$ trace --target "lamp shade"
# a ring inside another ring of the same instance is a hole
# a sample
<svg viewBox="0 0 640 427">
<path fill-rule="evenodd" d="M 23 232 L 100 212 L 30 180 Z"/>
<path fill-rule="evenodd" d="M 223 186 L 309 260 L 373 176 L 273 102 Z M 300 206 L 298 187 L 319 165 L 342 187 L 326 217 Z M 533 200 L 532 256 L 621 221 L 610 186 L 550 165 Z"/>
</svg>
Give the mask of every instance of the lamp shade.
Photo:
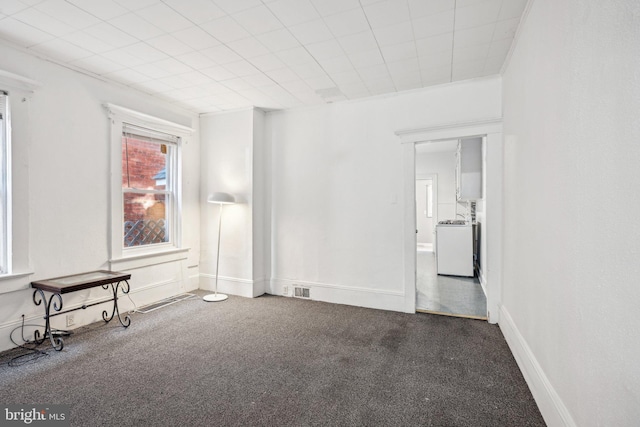
<svg viewBox="0 0 640 427">
<path fill-rule="evenodd" d="M 227 193 L 221 192 L 215 192 L 209 196 L 207 201 L 210 203 L 221 204 L 234 204 L 236 203 L 235 198 L 233 195 Z"/>
</svg>

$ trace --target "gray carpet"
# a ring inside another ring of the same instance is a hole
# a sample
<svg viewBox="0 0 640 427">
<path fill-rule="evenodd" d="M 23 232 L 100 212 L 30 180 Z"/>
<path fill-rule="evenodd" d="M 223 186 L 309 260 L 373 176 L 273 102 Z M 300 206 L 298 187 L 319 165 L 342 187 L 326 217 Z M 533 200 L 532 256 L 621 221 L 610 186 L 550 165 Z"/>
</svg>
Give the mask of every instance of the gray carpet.
<svg viewBox="0 0 640 427">
<path fill-rule="evenodd" d="M 49 355 L 17 367 L 7 366 L 15 350 L 0 355 L 0 402 L 7 404 L 72 404 L 71 424 L 75 426 L 432 426 L 541 426 L 545 424 L 498 327 L 482 321 L 421 314 L 414 315 L 272 296 L 249 299 L 232 296 L 223 303 L 206 303 L 198 299 L 186 300 L 148 314 L 133 314 L 131 328 L 123 329 L 117 322 L 93 324 L 66 338 L 63 352 L 48 351 Z"/>
</svg>

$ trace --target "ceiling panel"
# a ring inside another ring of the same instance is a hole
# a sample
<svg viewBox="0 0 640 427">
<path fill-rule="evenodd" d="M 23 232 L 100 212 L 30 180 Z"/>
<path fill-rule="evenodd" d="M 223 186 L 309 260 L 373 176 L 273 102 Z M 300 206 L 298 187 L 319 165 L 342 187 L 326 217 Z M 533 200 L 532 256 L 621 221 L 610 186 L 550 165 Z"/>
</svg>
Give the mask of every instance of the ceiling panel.
<svg viewBox="0 0 640 427">
<path fill-rule="evenodd" d="M 140 90 L 199 113 L 212 112 L 241 107 L 289 108 L 395 92 L 499 73 L 511 46 L 527 0 L 107 0 L 4 0 L 0 6 L 0 39 L 53 61 Z"/>
</svg>

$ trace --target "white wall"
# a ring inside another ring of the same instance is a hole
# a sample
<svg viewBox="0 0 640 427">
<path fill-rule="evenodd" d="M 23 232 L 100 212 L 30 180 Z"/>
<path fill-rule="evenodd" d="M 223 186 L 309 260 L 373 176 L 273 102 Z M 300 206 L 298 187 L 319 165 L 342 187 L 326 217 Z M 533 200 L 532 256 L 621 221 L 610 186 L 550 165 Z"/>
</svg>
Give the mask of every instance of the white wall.
<svg viewBox="0 0 640 427">
<path fill-rule="evenodd" d="M 219 205 L 206 203 L 207 197 L 214 192 L 225 192 L 233 194 L 239 200 L 238 204 L 224 206 L 221 240 L 218 291 L 231 294 L 253 297 L 264 293 L 265 283 L 264 255 L 265 237 L 265 196 L 264 141 L 264 113 L 250 109 L 239 111 L 204 116 L 200 119 L 202 140 L 201 161 L 202 175 L 201 194 L 202 208 L 201 221 L 202 239 L 200 288 L 213 290 L 215 286 L 216 258 L 218 231 Z"/>
<path fill-rule="evenodd" d="M 284 286 L 301 284 L 310 286 L 313 299 L 401 311 L 405 310 L 405 290 L 403 284 L 403 236 L 404 192 L 401 143 L 394 131 L 495 118 L 501 115 L 500 78 L 492 78 L 447 85 L 390 96 L 351 102 L 338 103 L 312 108 L 271 113 L 267 114 L 272 161 L 271 213 L 272 252 L 270 293 L 281 294 Z"/>
<path fill-rule="evenodd" d="M 640 419 L 640 341 L 636 327 L 640 318 L 640 250 L 639 227 L 640 195 L 638 191 L 640 155 L 640 72 L 640 3 L 635 0 L 602 1 L 598 0 L 535 0 L 517 40 L 517 45 L 504 76 L 505 187 L 504 238 L 504 285 L 501 327 L 526 375 L 548 425 L 607 426 L 637 426 Z"/>
<path fill-rule="evenodd" d="M 42 84 L 30 96 L 12 98 L 14 129 L 13 151 L 14 243 L 17 249 L 15 266 L 16 273 L 33 273 L 8 280 L 0 280 L 0 351 L 14 346 L 9 341 L 9 331 L 19 325 L 23 313 L 27 321 L 42 322 L 43 308 L 34 306 L 29 283 L 34 280 L 109 268 L 108 236 L 109 232 L 109 122 L 103 104 L 109 102 L 197 129 L 197 117 L 144 94 L 97 80 L 35 57 L 0 43 L 0 69 L 38 81 Z M 191 248 L 185 260 L 131 270 L 131 297 L 139 305 L 197 288 L 199 253 L 199 141 L 197 131 L 183 146 L 183 245 Z M 63 300 L 68 309 L 109 295 L 98 288 L 67 295 Z M 100 305 L 75 312 L 76 323 L 80 325 L 99 320 L 106 305 Z M 54 326 L 64 328 L 64 316 L 54 317 Z M 123 309 L 133 308 L 127 298 L 120 300 Z"/>
</svg>

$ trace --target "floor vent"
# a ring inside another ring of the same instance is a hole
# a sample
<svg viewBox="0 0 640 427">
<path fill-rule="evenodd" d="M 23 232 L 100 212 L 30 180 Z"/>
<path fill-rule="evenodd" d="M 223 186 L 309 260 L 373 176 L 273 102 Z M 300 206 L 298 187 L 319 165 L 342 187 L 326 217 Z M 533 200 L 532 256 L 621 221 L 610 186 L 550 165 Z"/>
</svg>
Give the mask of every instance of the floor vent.
<svg viewBox="0 0 640 427">
<path fill-rule="evenodd" d="M 303 298 L 310 298 L 310 290 L 309 288 L 299 287 L 294 287 L 294 297 Z"/>
<path fill-rule="evenodd" d="M 140 308 L 136 310 L 136 312 L 145 314 L 167 306 L 169 305 L 195 297 L 195 294 L 185 293 L 168 298 L 160 301 Z"/>
</svg>

